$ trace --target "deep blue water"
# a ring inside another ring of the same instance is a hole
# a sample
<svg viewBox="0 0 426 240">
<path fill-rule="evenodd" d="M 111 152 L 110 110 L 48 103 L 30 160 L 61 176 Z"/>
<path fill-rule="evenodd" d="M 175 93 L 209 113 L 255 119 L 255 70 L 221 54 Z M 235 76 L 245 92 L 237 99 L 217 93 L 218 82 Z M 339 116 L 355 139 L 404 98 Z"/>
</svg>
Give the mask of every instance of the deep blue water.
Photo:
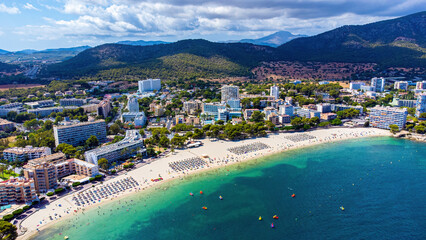
<svg viewBox="0 0 426 240">
<path fill-rule="evenodd" d="M 66 234 L 70 240 L 79 239 L 148 239 L 183 239 L 187 240 L 230 239 L 426 239 L 426 144 L 391 138 L 369 138 L 329 144 L 292 151 L 242 164 L 221 169 L 164 184 L 161 188 L 142 194 L 132 196 L 117 202 L 113 202 L 67 221 L 63 221 L 40 233 L 35 239 L 62 239 Z M 273 215 L 279 215 L 279 220 L 271 219 Z M 189 192 L 195 192 L 195 197 L 189 197 Z M 209 210 L 203 210 L 201 206 L 207 206 Z M 270 226 L 271 222 L 276 226 L 273 230 Z M 198 194 L 200 190 L 204 191 L 203 195 Z M 262 221 L 257 220 L 259 216 L 263 217 Z M 225 199 L 219 200 L 220 194 Z M 296 198 L 290 197 L 294 193 Z M 341 205 L 345 210 L 340 210 Z"/>
</svg>

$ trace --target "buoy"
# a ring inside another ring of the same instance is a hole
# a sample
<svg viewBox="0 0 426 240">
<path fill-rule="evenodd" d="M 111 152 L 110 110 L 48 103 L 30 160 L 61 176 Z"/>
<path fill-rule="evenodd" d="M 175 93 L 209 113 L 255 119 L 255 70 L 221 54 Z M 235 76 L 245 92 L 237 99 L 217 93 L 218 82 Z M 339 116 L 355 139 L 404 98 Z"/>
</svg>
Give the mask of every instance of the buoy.
<svg viewBox="0 0 426 240">
<path fill-rule="evenodd" d="M 342 206 L 339 208 L 343 211 L 344 211 L 344 207 Z"/>
<path fill-rule="evenodd" d="M 194 196 L 194 195 L 191 191 L 189 194 L 190 196 Z"/>
<path fill-rule="evenodd" d="M 259 221 L 262 221 L 262 217 L 260 215 L 259 217 Z"/>
<path fill-rule="evenodd" d="M 275 216 L 274 214 L 273 219 L 279 219 L 279 218 L 276 214 Z"/>
<path fill-rule="evenodd" d="M 297 195 L 294 194 L 292 194 L 291 197 L 293 198 Z"/>
<path fill-rule="evenodd" d="M 200 191 L 200 194 L 203 194 L 203 191 Z"/>
<path fill-rule="evenodd" d="M 220 198 L 218 199 L 223 200 L 223 197 L 221 196 L 218 197 Z"/>
<path fill-rule="evenodd" d="M 275 227 L 273 223 L 271 223 L 271 228 L 274 228 Z"/>
<path fill-rule="evenodd" d="M 203 206 L 202 209 L 207 210 L 207 207 L 205 206 Z"/>
</svg>

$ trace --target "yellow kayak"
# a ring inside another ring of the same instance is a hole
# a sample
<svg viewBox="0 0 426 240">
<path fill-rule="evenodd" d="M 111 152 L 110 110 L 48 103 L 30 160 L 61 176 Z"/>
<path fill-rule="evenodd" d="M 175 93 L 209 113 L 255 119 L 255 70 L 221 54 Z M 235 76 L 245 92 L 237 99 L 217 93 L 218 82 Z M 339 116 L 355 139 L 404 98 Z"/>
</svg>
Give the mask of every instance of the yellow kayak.
<svg viewBox="0 0 426 240">
<path fill-rule="evenodd" d="M 262 217 L 260 215 L 259 217 L 259 221 L 262 221 Z"/>
</svg>

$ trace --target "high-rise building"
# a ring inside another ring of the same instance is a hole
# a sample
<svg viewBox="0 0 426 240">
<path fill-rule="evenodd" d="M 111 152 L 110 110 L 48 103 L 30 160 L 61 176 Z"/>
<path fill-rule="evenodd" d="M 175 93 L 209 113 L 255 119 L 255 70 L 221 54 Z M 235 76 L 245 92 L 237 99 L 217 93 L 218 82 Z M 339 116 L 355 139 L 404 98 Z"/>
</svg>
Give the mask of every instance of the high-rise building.
<svg viewBox="0 0 426 240">
<path fill-rule="evenodd" d="M 426 93 L 422 93 L 417 96 L 416 109 L 416 116 L 419 117 L 421 116 L 419 115 L 426 112 Z"/>
<path fill-rule="evenodd" d="M 58 153 L 36 159 L 31 160 L 23 167 L 24 173 L 25 178 L 34 180 L 35 188 L 38 193 L 44 193 L 50 190 L 55 188 L 59 179 L 72 174 L 75 174 L 88 177 L 93 177 L 99 174 L 97 165 L 93 164 L 77 159 L 66 159 L 64 153 Z"/>
<path fill-rule="evenodd" d="M 194 114 L 199 108 L 200 110 L 201 102 L 199 101 L 187 101 L 183 103 L 183 107 L 184 111 L 188 113 L 189 114 Z"/>
<path fill-rule="evenodd" d="M 57 175 L 56 171 L 55 166 L 47 161 L 38 161 L 30 160 L 28 164 L 23 167 L 24 173 L 25 178 L 34 180 L 35 188 L 38 193 L 44 193 L 50 190 L 55 188 L 57 185 Z"/>
<path fill-rule="evenodd" d="M 416 85 L 416 90 L 426 90 L 426 81 L 420 81 L 422 82 L 417 82 Z"/>
<path fill-rule="evenodd" d="M 373 91 L 378 92 L 382 92 L 384 91 L 385 83 L 385 79 L 383 78 L 379 78 L 375 77 L 371 79 L 371 86 L 373 89 Z"/>
<path fill-rule="evenodd" d="M 270 91 L 270 96 L 274 97 L 275 99 L 279 99 L 279 87 L 274 85 L 275 86 L 271 86 Z"/>
<path fill-rule="evenodd" d="M 27 146 L 24 148 L 18 147 L 8 148 L 3 151 L 3 158 L 9 161 L 16 162 L 14 161 L 22 162 L 28 160 L 39 158 L 43 156 L 50 155 L 52 150 L 48 147 L 37 147 Z"/>
<path fill-rule="evenodd" d="M 133 97 L 130 97 L 128 101 L 128 108 L 129 112 L 139 112 L 139 104 L 137 98 Z"/>
<path fill-rule="evenodd" d="M 105 118 L 108 116 L 111 110 L 111 104 L 109 100 L 105 100 L 101 101 L 98 105 L 98 114 L 99 116 L 103 116 Z"/>
<path fill-rule="evenodd" d="M 375 107 L 370 109 L 370 125 L 373 127 L 385 129 L 390 129 L 390 125 L 394 124 L 398 126 L 400 128 L 398 129 L 403 129 L 405 125 L 407 116 L 408 114 L 407 109 L 394 108 L 390 107 Z"/>
<path fill-rule="evenodd" d="M 279 106 L 279 113 L 282 115 L 289 115 L 290 117 L 294 116 L 294 108 L 293 106 L 289 104 L 287 104 Z"/>
<path fill-rule="evenodd" d="M 8 205 L 12 203 L 30 203 L 37 200 L 36 190 L 35 187 L 34 180 L 30 179 L 14 178 L 12 177 L 11 179 L 4 181 L 0 182 L 0 205 Z"/>
<path fill-rule="evenodd" d="M 82 144 L 92 135 L 96 136 L 99 142 L 102 143 L 106 141 L 106 124 L 104 120 L 99 120 L 92 122 L 83 122 L 75 124 L 59 126 L 54 126 L 53 128 L 55 140 L 55 145 L 57 146 L 62 143 L 66 143 L 74 146 L 78 146 Z"/>
<path fill-rule="evenodd" d="M 237 86 L 227 85 L 223 85 L 221 89 L 221 100 L 222 102 L 226 102 L 231 99 L 239 99 L 239 87 Z"/>
<path fill-rule="evenodd" d="M 97 165 L 98 164 L 98 160 L 102 158 L 106 158 L 110 164 L 118 160 L 127 158 L 136 153 L 137 150 L 141 151 L 145 151 L 143 139 L 140 134 L 138 130 L 128 130 L 124 139 L 119 142 L 112 144 L 104 146 L 88 151 L 84 154 L 85 156 L 85 160 L 90 163 Z"/>
<path fill-rule="evenodd" d="M 394 84 L 394 89 L 401 90 L 407 90 L 408 88 L 408 82 L 406 81 L 396 81 Z"/>
<path fill-rule="evenodd" d="M 157 91 L 161 89 L 161 80 L 159 79 L 146 79 L 148 80 L 144 80 L 138 81 L 139 93 L 147 92 L 156 90 Z"/>
</svg>

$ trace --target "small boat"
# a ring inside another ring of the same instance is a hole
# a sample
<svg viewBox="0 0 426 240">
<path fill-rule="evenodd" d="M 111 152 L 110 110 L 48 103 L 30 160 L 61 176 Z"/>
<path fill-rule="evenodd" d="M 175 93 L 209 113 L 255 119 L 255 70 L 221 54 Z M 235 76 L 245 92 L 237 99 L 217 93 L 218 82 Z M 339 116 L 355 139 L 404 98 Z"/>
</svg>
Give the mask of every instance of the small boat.
<svg viewBox="0 0 426 240">
<path fill-rule="evenodd" d="M 64 239 L 66 240 L 70 237 L 67 236 L 65 236 Z"/>
<path fill-rule="evenodd" d="M 273 223 L 271 223 L 271 228 L 274 228 L 275 227 Z"/>
<path fill-rule="evenodd" d="M 202 209 L 207 210 L 207 207 L 205 206 L 203 206 Z"/>
<path fill-rule="evenodd" d="M 203 191 L 200 191 L 200 194 L 203 194 Z"/>
<path fill-rule="evenodd" d="M 194 195 L 191 191 L 189 194 L 190 196 L 194 196 Z"/>
<path fill-rule="evenodd" d="M 260 215 L 259 217 L 259 221 L 262 221 L 262 217 Z"/>
<path fill-rule="evenodd" d="M 274 214 L 273 219 L 279 219 L 279 218 L 276 214 L 275 216 Z"/>
<path fill-rule="evenodd" d="M 297 195 L 294 194 L 292 194 L 291 197 L 293 198 Z"/>
<path fill-rule="evenodd" d="M 218 199 L 223 200 L 223 197 L 221 196 L 218 197 L 220 198 Z"/>
<path fill-rule="evenodd" d="M 344 211 L 344 207 L 342 206 L 341 205 L 340 210 Z"/>
</svg>

